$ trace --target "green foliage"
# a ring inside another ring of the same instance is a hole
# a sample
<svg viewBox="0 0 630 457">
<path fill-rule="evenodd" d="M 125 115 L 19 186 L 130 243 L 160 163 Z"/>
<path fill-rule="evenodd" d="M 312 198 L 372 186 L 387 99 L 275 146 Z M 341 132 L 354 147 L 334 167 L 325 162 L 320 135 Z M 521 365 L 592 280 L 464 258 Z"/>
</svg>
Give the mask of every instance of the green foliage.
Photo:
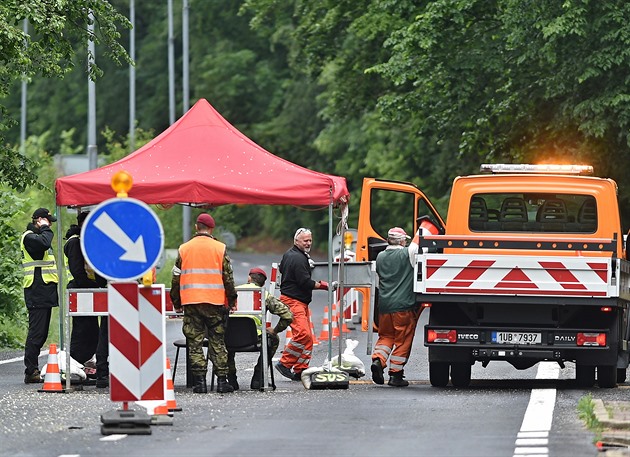
<svg viewBox="0 0 630 457">
<path fill-rule="evenodd" d="M 40 75 L 47 78 L 54 77 L 60 78 L 69 72 L 74 65 L 75 44 L 81 44 L 85 48 L 89 40 L 103 46 L 106 54 L 116 62 L 128 59 L 126 52 L 118 41 L 120 37 L 119 26 L 128 27 L 129 23 L 125 17 L 117 12 L 107 0 L 74 0 L 70 2 L 43 2 L 39 0 L 11 0 L 0 3 L 0 47 L 2 51 L 0 58 L 0 100 L 9 94 L 14 82 Z M 0 184 L 6 184 L 20 191 L 37 182 L 37 176 L 33 170 L 35 164 L 14 149 L 7 145 L 5 141 L 6 130 L 16 124 L 3 103 L 0 107 L 0 178 Z M 93 79 L 100 75 L 100 68 L 91 62 L 87 68 L 88 76 Z M 26 19 L 29 25 L 29 32 L 24 34 L 23 23 Z M 87 23 L 95 24 L 93 33 L 88 31 Z M 92 12 L 92 18 L 88 17 L 88 11 Z"/>
<path fill-rule="evenodd" d="M 0 347 L 19 347 L 24 341 L 24 330 L 27 321 L 23 297 L 21 264 L 20 239 L 21 233 L 14 228 L 14 220 L 21 216 L 24 200 L 6 188 L 0 190 L 0 276 L 2 280 L 0 284 Z"/>
<path fill-rule="evenodd" d="M 586 427 L 590 430 L 596 432 L 601 432 L 602 428 L 601 424 L 598 420 L 595 414 L 594 409 L 594 404 L 593 399 L 591 394 L 587 394 L 587 395 L 580 398 L 577 405 L 578 417 L 584 422 Z"/>
</svg>

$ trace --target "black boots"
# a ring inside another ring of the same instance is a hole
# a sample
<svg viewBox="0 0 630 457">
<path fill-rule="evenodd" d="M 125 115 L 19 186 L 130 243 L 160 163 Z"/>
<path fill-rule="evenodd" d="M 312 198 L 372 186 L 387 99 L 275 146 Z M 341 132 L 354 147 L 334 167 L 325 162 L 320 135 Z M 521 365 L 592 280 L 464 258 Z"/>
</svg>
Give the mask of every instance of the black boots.
<svg viewBox="0 0 630 457">
<path fill-rule="evenodd" d="M 384 369 L 381 363 L 380 359 L 377 358 L 373 360 L 371 365 L 372 379 L 375 384 L 382 385 L 384 384 L 384 378 L 383 373 Z"/>
<path fill-rule="evenodd" d="M 234 391 L 239 390 L 240 387 L 237 380 L 237 376 L 234 372 L 234 374 L 228 374 L 227 376 L 227 380 L 228 382 L 232 387 Z"/>
<path fill-rule="evenodd" d="M 207 393 L 206 375 L 193 375 L 193 393 Z"/>
<path fill-rule="evenodd" d="M 251 377 L 250 388 L 253 390 L 259 390 L 263 387 L 262 380 L 262 369 L 257 364 L 254 369 L 254 372 L 252 378 Z"/>
<path fill-rule="evenodd" d="M 234 390 L 233 386 L 229 383 L 227 377 L 225 376 L 218 376 L 217 381 L 217 392 L 220 393 L 230 393 L 234 391 Z M 204 386 L 205 384 L 205 377 L 204 379 Z"/>
<path fill-rule="evenodd" d="M 409 385 L 408 381 L 404 379 L 404 372 L 402 371 L 399 371 L 395 372 L 390 372 L 390 377 L 388 383 L 389 386 L 400 387 L 405 387 Z"/>
</svg>

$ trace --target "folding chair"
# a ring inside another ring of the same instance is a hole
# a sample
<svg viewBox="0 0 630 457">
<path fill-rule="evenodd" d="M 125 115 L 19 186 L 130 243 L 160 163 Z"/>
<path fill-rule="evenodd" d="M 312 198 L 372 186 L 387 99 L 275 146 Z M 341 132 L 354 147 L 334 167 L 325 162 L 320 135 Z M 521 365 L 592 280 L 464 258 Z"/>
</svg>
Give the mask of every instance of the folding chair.
<svg viewBox="0 0 630 457">
<path fill-rule="evenodd" d="M 176 353 L 172 374 L 172 379 L 174 383 L 177 367 L 180 349 L 186 349 L 186 387 L 192 387 L 192 372 L 190 364 L 190 360 L 188 356 L 188 350 L 187 341 L 186 337 L 181 339 L 178 339 L 173 342 L 174 346 L 177 348 Z M 208 339 L 204 337 L 203 343 L 203 347 L 208 348 Z M 207 352 L 206 357 L 207 361 L 209 356 Z"/>
<path fill-rule="evenodd" d="M 258 332 L 255 320 L 245 315 L 231 315 L 229 319 L 225 335 L 225 342 L 228 352 L 258 352 L 262 357 L 262 343 L 258 336 Z M 268 368 L 271 378 L 271 388 L 276 389 L 273 370 Z M 266 370 L 264 368 L 261 372 L 261 391 L 266 383 L 264 376 Z M 210 390 L 214 390 L 214 381 L 216 374 L 213 366 Z M 269 359 L 268 366 L 272 363 Z"/>
</svg>

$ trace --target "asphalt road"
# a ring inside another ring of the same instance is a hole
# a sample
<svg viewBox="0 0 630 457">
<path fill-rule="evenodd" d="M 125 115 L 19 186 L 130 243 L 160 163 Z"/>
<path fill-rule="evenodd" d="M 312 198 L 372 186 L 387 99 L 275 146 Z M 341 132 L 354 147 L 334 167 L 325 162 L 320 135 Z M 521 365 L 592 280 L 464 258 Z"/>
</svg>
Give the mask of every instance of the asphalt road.
<svg viewBox="0 0 630 457">
<path fill-rule="evenodd" d="M 577 389 L 573 380 L 574 372 L 570 364 L 557 374 L 552 367 L 537 367 L 519 372 L 506 364 L 492 363 L 486 368 L 474 365 L 472 385 L 466 389 L 430 387 L 425 350 L 422 344 L 422 327 L 427 318 L 423 314 L 406 374 L 411 383 L 406 389 L 372 385 L 369 375 L 370 356 L 367 352 L 367 334 L 357 328 L 348 335 L 360 341 L 355 353 L 366 365 L 368 376 L 352 382 L 348 390 L 306 390 L 301 383 L 287 380 L 276 372 L 277 390 L 262 392 L 248 390 L 255 354 L 240 354 L 236 356 L 241 390 L 233 394 L 194 394 L 185 387 L 185 364 L 180 362 L 175 380 L 175 397 L 181 411 L 174 414 L 172 425 L 151 426 L 151 435 L 101 435 L 101 415 L 120 408 L 122 404 L 109 401 L 108 390 L 87 386 L 83 390 L 64 394 L 36 392 L 40 385 L 23 385 L 23 368 L 20 351 L 0 351 L 0 456 L 39 456 L 231 456 L 274 455 L 279 456 L 314 455 L 383 456 L 510 456 L 514 455 L 595 456 L 594 434 L 584 428 L 576 410 L 579 399 L 589 394 L 607 401 L 628 397 L 627 384 L 615 389 Z M 259 266 L 269 271 L 271 262 L 279 260 L 268 256 L 237 254 L 232 255 L 237 283 L 244 282 L 249 268 Z M 181 338 L 181 319 L 167 319 L 167 355 L 173 363 L 175 356 L 174 339 Z M 312 304 L 316 334 L 320 332 L 326 297 L 322 292 Z M 321 365 L 328 354 L 328 346 L 325 342 L 315 347 L 311 366 Z M 547 430 L 545 443 L 532 441 L 531 428 Z M 337 354 L 339 344 L 334 340 L 332 353 Z M 46 363 L 46 356 L 41 356 L 40 364 Z"/>
</svg>

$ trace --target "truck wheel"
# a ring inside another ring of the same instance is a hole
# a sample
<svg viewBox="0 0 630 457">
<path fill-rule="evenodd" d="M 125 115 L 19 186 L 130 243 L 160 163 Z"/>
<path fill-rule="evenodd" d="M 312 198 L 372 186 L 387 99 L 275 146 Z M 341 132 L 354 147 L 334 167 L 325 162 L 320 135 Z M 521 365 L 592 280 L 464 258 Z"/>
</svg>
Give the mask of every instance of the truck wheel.
<svg viewBox="0 0 630 457">
<path fill-rule="evenodd" d="M 595 366 L 589 366 L 578 364 L 576 364 L 576 379 L 578 387 L 583 388 L 591 388 L 595 383 Z"/>
<path fill-rule="evenodd" d="M 429 372 L 430 382 L 432 386 L 437 387 L 444 387 L 448 385 L 449 379 L 449 364 L 444 362 L 429 362 Z"/>
<path fill-rule="evenodd" d="M 627 375 L 627 369 L 625 368 L 617 368 L 617 383 L 623 383 L 626 381 Z"/>
<path fill-rule="evenodd" d="M 462 363 L 451 363 L 451 381 L 454 387 L 468 387 L 470 383 L 471 379 L 471 364 L 466 362 Z"/>
<path fill-rule="evenodd" d="M 613 388 L 617 386 L 617 370 L 616 365 L 607 365 L 601 366 L 597 366 L 597 381 L 600 388 Z"/>
</svg>

